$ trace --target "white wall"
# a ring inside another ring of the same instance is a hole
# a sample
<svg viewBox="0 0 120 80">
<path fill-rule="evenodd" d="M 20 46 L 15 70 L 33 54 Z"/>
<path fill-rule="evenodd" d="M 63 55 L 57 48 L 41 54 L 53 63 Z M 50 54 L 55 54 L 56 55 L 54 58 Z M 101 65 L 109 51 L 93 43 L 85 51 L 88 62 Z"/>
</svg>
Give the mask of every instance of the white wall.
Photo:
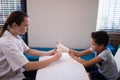
<svg viewBox="0 0 120 80">
<path fill-rule="evenodd" d="M 70 48 L 88 48 L 90 45 L 90 34 L 91 32 L 96 30 L 96 20 L 97 16 L 98 0 L 27 0 L 27 11 L 30 18 L 30 26 L 28 34 L 29 44 L 29 46 L 34 47 L 56 47 L 55 43 L 56 41 L 60 41 L 65 45 Z"/>
</svg>

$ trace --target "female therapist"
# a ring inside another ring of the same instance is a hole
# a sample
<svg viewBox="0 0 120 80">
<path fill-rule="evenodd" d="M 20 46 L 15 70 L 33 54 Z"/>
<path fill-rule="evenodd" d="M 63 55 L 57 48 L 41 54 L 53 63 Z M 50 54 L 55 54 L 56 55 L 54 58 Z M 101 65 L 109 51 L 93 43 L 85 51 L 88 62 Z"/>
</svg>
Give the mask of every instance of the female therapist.
<svg viewBox="0 0 120 80">
<path fill-rule="evenodd" d="M 29 23 L 29 18 L 27 14 L 23 12 L 19 11 L 13 11 L 8 17 L 5 23 L 2 28 L 0 35 L 0 80 L 26 80 L 24 74 L 23 76 L 23 72 L 24 70 L 29 71 L 40 69 L 47 66 L 53 62 L 57 60 L 61 57 L 61 55 L 58 51 L 54 50 L 53 50 L 46 52 L 34 50 L 29 48 L 24 42 L 19 35 L 23 35 L 28 31 Z M 30 55 L 39 56 L 48 56 L 52 55 L 53 56 L 49 59 L 41 61 L 34 61 L 36 62 L 28 61 L 26 58 L 23 53 L 25 52 Z"/>
</svg>

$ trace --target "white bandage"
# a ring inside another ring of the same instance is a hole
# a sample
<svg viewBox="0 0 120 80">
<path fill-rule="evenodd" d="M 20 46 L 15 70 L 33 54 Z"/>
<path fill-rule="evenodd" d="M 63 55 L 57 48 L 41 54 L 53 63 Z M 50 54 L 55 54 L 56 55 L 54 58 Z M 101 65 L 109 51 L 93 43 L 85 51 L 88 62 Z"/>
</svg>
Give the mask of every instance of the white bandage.
<svg viewBox="0 0 120 80">
<path fill-rule="evenodd" d="M 57 51 L 62 52 L 63 52 L 60 46 L 59 47 L 57 43 Z"/>
<path fill-rule="evenodd" d="M 58 52 L 59 51 L 68 53 L 69 52 L 69 48 L 66 47 L 62 44 L 58 42 L 57 43 Z"/>
</svg>

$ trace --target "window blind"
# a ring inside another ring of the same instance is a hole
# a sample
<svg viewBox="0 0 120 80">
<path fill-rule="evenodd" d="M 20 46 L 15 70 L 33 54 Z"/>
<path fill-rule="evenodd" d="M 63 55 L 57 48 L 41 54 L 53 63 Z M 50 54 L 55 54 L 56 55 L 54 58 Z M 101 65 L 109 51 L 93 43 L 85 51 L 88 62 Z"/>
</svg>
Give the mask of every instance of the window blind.
<svg viewBox="0 0 120 80">
<path fill-rule="evenodd" d="M 25 0 L 0 0 L 0 25 L 2 26 L 4 23 L 8 15 L 13 11 L 19 10 L 22 11 L 26 11 L 26 9 L 24 8 L 26 8 L 25 4 Z"/>
<path fill-rule="evenodd" d="M 96 30 L 104 30 L 110 32 L 120 32 L 120 0 L 99 0 L 98 15 L 97 22 L 97 26 Z"/>
</svg>

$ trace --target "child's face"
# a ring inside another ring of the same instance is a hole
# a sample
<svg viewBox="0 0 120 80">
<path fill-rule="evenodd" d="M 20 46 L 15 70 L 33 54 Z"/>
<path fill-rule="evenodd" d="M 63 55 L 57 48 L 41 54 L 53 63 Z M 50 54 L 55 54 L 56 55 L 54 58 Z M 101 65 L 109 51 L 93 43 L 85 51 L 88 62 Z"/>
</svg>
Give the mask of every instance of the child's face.
<svg viewBox="0 0 120 80">
<path fill-rule="evenodd" d="M 93 50 L 99 53 L 102 52 L 102 51 L 104 47 L 103 45 L 98 45 L 97 42 L 96 44 L 94 39 L 93 39 L 91 39 L 91 46 Z"/>
</svg>

